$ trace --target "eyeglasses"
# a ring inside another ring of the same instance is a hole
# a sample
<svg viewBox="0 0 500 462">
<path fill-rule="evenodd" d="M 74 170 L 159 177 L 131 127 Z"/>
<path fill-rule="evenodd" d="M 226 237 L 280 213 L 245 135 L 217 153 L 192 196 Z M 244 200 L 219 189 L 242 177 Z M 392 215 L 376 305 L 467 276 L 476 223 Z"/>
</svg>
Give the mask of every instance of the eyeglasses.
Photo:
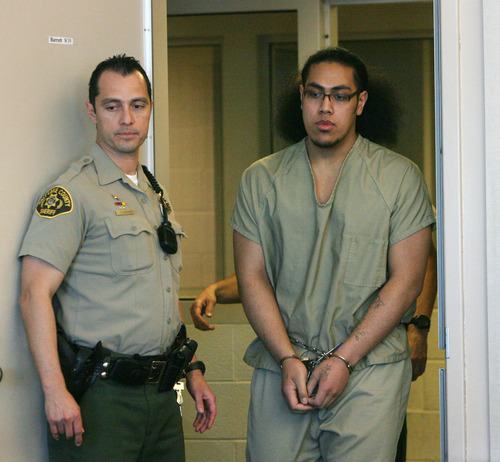
<svg viewBox="0 0 500 462">
<path fill-rule="evenodd" d="M 307 89 L 303 91 L 304 95 L 304 98 L 308 101 L 320 104 L 323 103 L 325 97 L 327 97 L 332 104 L 337 104 L 341 105 L 346 104 L 355 96 L 359 94 L 359 90 L 351 94 L 336 93 L 332 93 L 328 94 L 315 90 L 307 90 Z"/>
</svg>

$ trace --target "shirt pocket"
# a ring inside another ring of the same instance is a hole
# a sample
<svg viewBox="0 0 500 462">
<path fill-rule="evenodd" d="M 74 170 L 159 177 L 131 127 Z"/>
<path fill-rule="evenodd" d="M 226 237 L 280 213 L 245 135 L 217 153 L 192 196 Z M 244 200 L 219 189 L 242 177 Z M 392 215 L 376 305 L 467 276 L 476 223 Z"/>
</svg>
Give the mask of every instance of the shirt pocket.
<svg viewBox="0 0 500 462">
<path fill-rule="evenodd" d="M 149 223 L 139 217 L 107 217 L 105 221 L 110 237 L 111 264 L 113 269 L 117 274 L 124 275 L 128 275 L 147 272 L 151 271 L 154 263 L 154 236 L 151 230 Z"/>
<path fill-rule="evenodd" d="M 346 269 L 343 283 L 356 286 L 377 288 L 381 286 L 386 282 L 387 276 L 387 241 L 380 239 L 370 239 L 364 236 L 351 236 L 348 242 L 349 247 L 347 257 Z"/>
<path fill-rule="evenodd" d="M 178 250 L 175 254 L 169 255 L 172 268 L 179 274 L 182 269 L 182 263 L 181 240 L 182 237 L 187 238 L 187 236 L 184 232 L 181 225 L 177 221 L 170 220 L 172 227 L 175 232 L 178 244 Z"/>
</svg>

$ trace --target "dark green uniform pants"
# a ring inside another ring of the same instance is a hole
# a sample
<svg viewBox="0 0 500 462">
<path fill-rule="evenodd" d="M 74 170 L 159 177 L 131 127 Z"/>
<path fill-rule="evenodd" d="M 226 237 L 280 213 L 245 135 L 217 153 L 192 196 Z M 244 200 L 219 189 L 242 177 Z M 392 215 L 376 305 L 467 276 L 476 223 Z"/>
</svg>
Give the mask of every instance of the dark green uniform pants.
<svg viewBox="0 0 500 462">
<path fill-rule="evenodd" d="M 157 385 L 127 386 L 109 380 L 105 381 L 98 379 L 80 400 L 84 430 L 83 443 L 79 448 L 75 447 L 73 439 L 67 440 L 62 436 L 59 441 L 54 440 L 49 431 L 48 440 L 50 461 L 65 462 L 180 462 L 185 461 L 182 421 L 175 391 L 157 393 Z"/>
</svg>

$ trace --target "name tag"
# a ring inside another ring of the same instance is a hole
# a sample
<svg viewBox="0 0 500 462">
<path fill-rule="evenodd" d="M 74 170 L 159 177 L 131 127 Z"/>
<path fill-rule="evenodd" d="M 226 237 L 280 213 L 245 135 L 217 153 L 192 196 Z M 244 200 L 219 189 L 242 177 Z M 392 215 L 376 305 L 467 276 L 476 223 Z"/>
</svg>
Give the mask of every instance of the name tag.
<svg viewBox="0 0 500 462">
<path fill-rule="evenodd" d="M 116 215 L 119 216 L 127 215 L 131 215 L 135 214 L 134 210 L 116 210 Z"/>
</svg>

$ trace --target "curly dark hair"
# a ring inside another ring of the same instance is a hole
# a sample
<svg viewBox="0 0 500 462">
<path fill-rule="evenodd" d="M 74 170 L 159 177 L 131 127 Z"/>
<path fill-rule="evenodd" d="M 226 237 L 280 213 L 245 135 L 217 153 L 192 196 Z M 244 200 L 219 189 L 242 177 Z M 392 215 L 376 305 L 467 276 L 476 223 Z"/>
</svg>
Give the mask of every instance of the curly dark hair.
<svg viewBox="0 0 500 462">
<path fill-rule="evenodd" d="M 397 141 L 401 122 L 402 108 L 394 84 L 387 75 L 377 69 L 370 69 L 370 76 L 366 89 L 368 93 L 368 99 L 364 107 L 363 113 L 356 118 L 356 131 L 364 137 L 376 143 L 387 146 L 394 145 Z M 300 98 L 300 87 L 301 81 L 299 77 L 294 77 L 278 97 L 276 112 L 274 118 L 275 126 L 281 136 L 290 143 L 296 143 L 307 135 L 303 122 Z"/>
<path fill-rule="evenodd" d="M 311 66 L 324 62 L 337 63 L 353 69 L 354 79 L 358 92 L 360 93 L 366 90 L 368 86 L 369 80 L 367 68 L 361 58 L 352 52 L 342 47 L 329 47 L 318 51 L 309 57 L 303 67 L 301 73 L 302 82 L 306 83 L 309 75 Z"/>
</svg>

